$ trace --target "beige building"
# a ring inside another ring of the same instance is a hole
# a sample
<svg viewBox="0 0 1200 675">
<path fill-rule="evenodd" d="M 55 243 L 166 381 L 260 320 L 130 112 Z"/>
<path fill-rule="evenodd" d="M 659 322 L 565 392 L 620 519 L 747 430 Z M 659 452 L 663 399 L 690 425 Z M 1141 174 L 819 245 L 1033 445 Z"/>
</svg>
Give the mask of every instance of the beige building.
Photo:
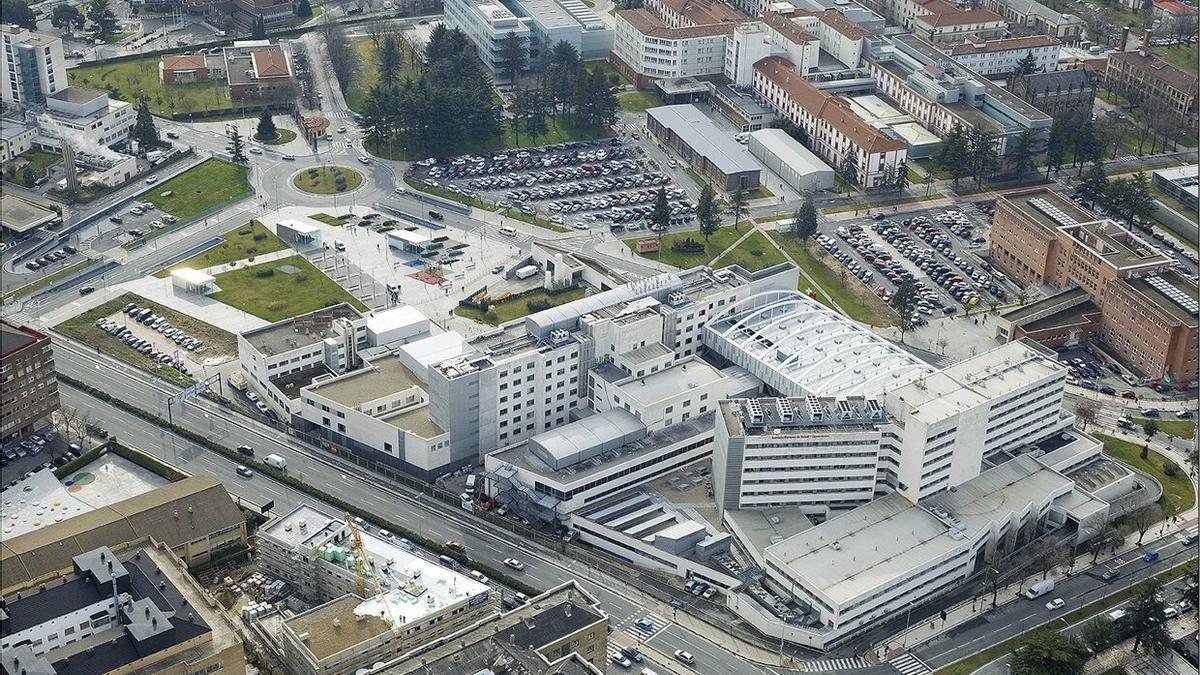
<svg viewBox="0 0 1200 675">
<path fill-rule="evenodd" d="M 1198 80 L 1196 76 L 1156 56 L 1149 50 L 1142 48 L 1135 51 L 1120 51 L 1109 54 L 1107 68 L 1104 73 L 1105 87 L 1123 95 L 1134 103 L 1149 107 L 1158 106 L 1170 111 L 1184 124 L 1194 122 L 1197 111 Z"/>
</svg>

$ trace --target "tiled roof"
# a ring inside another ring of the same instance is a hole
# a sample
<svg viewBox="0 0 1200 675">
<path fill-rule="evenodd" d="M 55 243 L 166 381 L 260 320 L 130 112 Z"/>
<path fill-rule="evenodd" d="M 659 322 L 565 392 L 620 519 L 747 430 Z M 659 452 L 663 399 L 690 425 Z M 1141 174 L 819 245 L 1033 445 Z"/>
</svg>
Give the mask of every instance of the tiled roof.
<svg viewBox="0 0 1200 675">
<path fill-rule="evenodd" d="M 1187 16 L 1197 14 L 1197 8 L 1189 6 L 1175 0 L 1156 0 L 1152 3 L 1156 9 L 1159 9 L 1175 16 Z"/>
<path fill-rule="evenodd" d="M 761 16 L 764 24 L 776 31 L 791 42 L 799 44 L 819 40 L 816 36 L 805 30 L 797 23 L 789 18 L 777 12 L 767 12 Z"/>
<path fill-rule="evenodd" d="M 1123 62 L 1141 70 L 1149 76 L 1164 82 L 1182 91 L 1196 94 L 1198 78 L 1152 54 L 1142 55 L 1134 50 L 1126 52 L 1114 52 L 1109 55 L 1110 69 L 1112 64 Z"/>
<path fill-rule="evenodd" d="M 967 42 L 963 44 L 955 45 L 951 48 L 951 55 L 955 56 L 1016 50 L 1024 50 L 1062 44 L 1058 39 L 1045 35 L 1035 35 L 1026 37 L 1012 38 L 984 41 L 980 41 L 976 38 L 968 37 Z"/>
<path fill-rule="evenodd" d="M 206 67 L 205 55 L 200 54 L 193 54 L 189 55 L 164 55 L 162 58 L 162 63 L 164 70 L 172 71 L 179 70 L 191 70 L 200 69 Z"/>
<path fill-rule="evenodd" d="M 861 39 L 871 34 L 861 26 L 847 18 L 840 12 L 836 10 L 827 10 L 818 14 L 821 22 L 850 39 L 855 40 Z"/>
<path fill-rule="evenodd" d="M 762 73 L 765 78 L 782 89 L 802 108 L 815 117 L 826 122 L 868 153 L 876 153 L 907 149 L 907 144 L 900 140 L 891 138 L 872 127 L 852 112 L 848 101 L 841 97 L 832 95 L 815 87 L 794 71 L 794 64 L 782 57 L 767 57 L 754 64 L 755 70 Z"/>
<path fill-rule="evenodd" d="M 696 26 L 724 23 L 739 23 L 745 21 L 749 18 L 726 4 L 710 0 L 660 0 L 664 6 L 685 17 Z"/>
<path fill-rule="evenodd" d="M 944 0 L 927 0 L 921 3 L 927 13 L 916 17 L 916 21 L 933 27 L 1000 22 L 1004 22 L 1004 17 L 991 11 L 982 9 L 963 10 Z"/>
<path fill-rule="evenodd" d="M 690 38 L 732 34 L 736 24 L 729 23 L 723 24 L 715 24 L 685 28 L 669 28 L 656 16 L 647 10 L 639 9 L 618 11 L 616 16 L 626 21 L 641 34 L 651 37 L 670 40 L 677 40 Z"/>
<path fill-rule="evenodd" d="M 278 48 L 253 49 L 251 56 L 257 77 L 261 79 L 266 78 L 283 78 L 290 77 L 291 73 L 287 58 L 283 51 Z"/>
</svg>

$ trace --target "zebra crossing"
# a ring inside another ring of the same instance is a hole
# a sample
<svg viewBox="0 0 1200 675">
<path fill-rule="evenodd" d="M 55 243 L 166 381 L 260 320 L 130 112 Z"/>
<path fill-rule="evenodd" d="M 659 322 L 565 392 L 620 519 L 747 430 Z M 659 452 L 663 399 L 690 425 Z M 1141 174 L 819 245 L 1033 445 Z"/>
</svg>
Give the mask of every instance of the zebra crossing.
<svg viewBox="0 0 1200 675">
<path fill-rule="evenodd" d="M 917 657 L 911 653 L 905 653 L 887 662 L 902 675 L 923 675 L 933 670 Z"/>
<path fill-rule="evenodd" d="M 797 668 L 803 672 L 831 672 L 869 667 L 870 665 L 863 659 L 856 657 L 841 658 L 809 661 L 803 663 Z"/>
<path fill-rule="evenodd" d="M 618 624 L 617 629 L 624 630 L 629 635 L 638 637 L 641 642 L 645 642 L 665 629 L 671 624 L 670 620 L 651 613 L 640 615 L 633 615 Z"/>
<path fill-rule="evenodd" d="M 8 321 L 18 326 L 29 326 L 33 325 L 33 317 L 24 311 L 16 311 L 18 312 L 8 313 L 4 316 Z"/>
</svg>

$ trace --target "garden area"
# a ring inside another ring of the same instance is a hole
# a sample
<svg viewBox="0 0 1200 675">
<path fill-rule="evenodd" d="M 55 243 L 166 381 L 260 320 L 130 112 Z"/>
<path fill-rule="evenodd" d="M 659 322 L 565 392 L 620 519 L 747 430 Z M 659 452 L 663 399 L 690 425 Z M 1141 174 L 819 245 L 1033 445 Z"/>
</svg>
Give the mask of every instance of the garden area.
<svg viewBox="0 0 1200 675">
<path fill-rule="evenodd" d="M 1097 434 L 1097 438 L 1103 443 L 1105 453 L 1136 469 L 1151 475 L 1163 485 L 1163 496 L 1159 502 L 1163 507 L 1165 515 L 1169 516 L 1188 511 L 1196 503 L 1192 485 L 1186 474 L 1186 468 L 1180 467 L 1168 458 L 1153 450 L 1138 444 L 1102 434 Z"/>
<path fill-rule="evenodd" d="M 818 301 L 821 294 L 841 307 L 851 319 L 874 326 L 899 326 L 899 316 L 876 296 L 871 289 L 849 274 L 844 267 L 835 263 L 821 248 L 811 241 L 802 241 L 789 234 L 773 233 L 772 237 L 787 253 L 803 271 L 817 283 Z M 800 281 L 801 288 L 809 287 L 809 283 L 802 273 Z"/>
<path fill-rule="evenodd" d="M 4 171 L 5 179 L 27 188 L 33 187 L 37 179 L 47 175 L 48 168 L 61 161 L 61 155 L 40 150 L 29 150 L 6 163 Z M 29 171 L 25 171 L 26 167 Z"/>
<path fill-rule="evenodd" d="M 650 108 L 663 105 L 659 96 L 653 92 L 634 91 L 621 93 L 617 97 L 618 104 L 621 110 L 625 112 L 636 113 L 641 113 Z"/>
<path fill-rule="evenodd" d="M 1154 53 L 1161 58 L 1195 76 L 1200 75 L 1200 42 L 1189 45 L 1177 45 L 1166 47 L 1154 47 Z"/>
<path fill-rule="evenodd" d="M 1133 418 L 1132 421 L 1136 424 L 1144 428 L 1148 423 L 1153 422 L 1156 431 L 1172 436 L 1183 439 L 1190 439 L 1194 437 L 1196 430 L 1196 426 L 1195 422 L 1188 420 L 1151 419 L 1147 418 Z"/>
<path fill-rule="evenodd" d="M 173 215 L 185 223 L 215 208 L 252 193 L 248 178 L 248 169 L 219 159 L 210 158 L 175 177 L 151 188 L 142 198 L 152 203 L 164 212 Z"/>
<path fill-rule="evenodd" d="M 755 231 L 712 265 L 715 269 L 735 264 L 739 265 L 751 271 L 757 271 L 776 264 L 786 262 L 786 258 L 762 232 Z"/>
<path fill-rule="evenodd" d="M 367 307 L 319 270 L 301 255 L 296 255 L 262 264 L 246 267 L 217 275 L 215 281 L 220 290 L 209 297 L 270 322 L 281 320 L 347 301 L 361 311 L 367 311 Z"/>
<path fill-rule="evenodd" d="M 637 242 L 644 239 L 658 239 L 660 247 L 658 251 L 637 254 L 643 257 L 683 269 L 706 264 L 718 256 L 736 241 L 742 233 L 732 227 L 720 227 L 707 240 L 697 232 L 670 233 L 657 237 L 651 233 L 646 236 L 629 238 L 622 241 L 633 251 L 637 252 Z"/>
<path fill-rule="evenodd" d="M 282 145 L 291 142 L 297 138 L 297 133 L 289 129 L 277 128 L 276 135 L 273 139 L 260 139 L 256 133 L 253 141 L 267 145 Z"/>
<path fill-rule="evenodd" d="M 223 243 L 160 271 L 153 276 L 161 278 L 169 276 L 171 270 L 182 268 L 202 269 L 241 260 L 252 259 L 256 256 L 286 249 L 286 244 L 257 220 L 253 220 L 243 226 L 222 234 Z"/>
<path fill-rule="evenodd" d="M 115 63 L 105 63 L 81 66 L 67 71 L 69 85 L 107 91 L 113 97 L 136 104 L 141 94 L 145 94 L 152 112 L 167 116 L 177 113 L 188 113 L 232 109 L 233 105 L 224 82 L 204 82 L 189 84 L 164 85 L 160 80 L 159 69 L 160 58 L 156 56 Z"/>
<path fill-rule="evenodd" d="M 454 308 L 455 314 L 478 322 L 497 325 L 540 311 L 582 298 L 586 293 L 586 289 L 579 287 L 572 287 L 564 290 L 552 292 L 540 289 L 513 295 L 503 294 L 494 301 L 484 295 L 476 295 Z"/>
<path fill-rule="evenodd" d="M 363 176 L 360 172 L 346 167 L 336 166 L 323 166 L 310 168 L 299 173 L 293 178 L 293 184 L 302 191 L 314 194 L 333 194 L 354 190 L 362 184 Z"/>
</svg>

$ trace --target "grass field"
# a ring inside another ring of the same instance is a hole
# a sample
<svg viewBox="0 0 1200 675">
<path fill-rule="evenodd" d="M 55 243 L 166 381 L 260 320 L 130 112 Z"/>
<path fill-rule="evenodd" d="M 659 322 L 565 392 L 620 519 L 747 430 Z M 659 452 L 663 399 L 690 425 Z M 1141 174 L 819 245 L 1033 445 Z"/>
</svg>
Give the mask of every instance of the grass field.
<svg viewBox="0 0 1200 675">
<path fill-rule="evenodd" d="M 513 132 L 508 120 L 502 121 L 503 132 L 500 147 L 504 149 L 522 147 L 528 147 L 592 139 L 611 135 L 611 130 L 607 128 L 595 129 L 574 126 L 565 116 L 557 119 L 547 119 L 548 134 L 532 138 L 522 134 L 519 139 Z"/>
<path fill-rule="evenodd" d="M 302 256 L 297 255 L 270 262 L 230 271 L 216 276 L 216 283 L 221 290 L 209 297 L 271 322 L 277 321 L 343 302 L 349 302 L 358 309 L 366 311 L 367 307 L 315 267 Z M 280 270 L 288 265 L 299 270 L 290 274 Z"/>
<path fill-rule="evenodd" d="M 582 288 L 574 288 L 563 292 L 552 295 L 544 291 L 518 297 L 511 300 L 498 303 L 491 307 L 495 312 L 494 318 L 490 318 L 483 312 L 476 308 L 459 305 L 454 308 L 455 314 L 483 323 L 494 325 L 507 322 L 527 315 L 532 313 L 528 306 L 529 302 L 544 301 L 549 302 L 551 306 L 557 306 L 584 297 L 586 290 Z"/>
<path fill-rule="evenodd" d="M 280 145 L 285 144 L 294 140 L 297 138 L 297 133 L 289 129 L 277 128 L 277 135 L 275 139 L 269 140 L 262 140 L 255 138 L 255 142 L 267 145 Z"/>
<path fill-rule="evenodd" d="M 1195 422 L 1188 420 L 1180 420 L 1154 419 L 1158 432 L 1184 439 L 1190 439 L 1195 436 L 1196 428 Z M 1147 418 L 1133 418 L 1132 421 L 1140 427 L 1150 420 Z"/>
<path fill-rule="evenodd" d="M 852 319 L 874 326 L 894 326 L 899 324 L 899 317 L 868 288 L 846 272 L 843 267 L 812 242 L 803 243 L 789 234 L 773 233 L 772 237 L 818 285 L 817 291 L 836 302 Z M 810 284 L 802 275 L 800 282 L 802 290 Z"/>
<path fill-rule="evenodd" d="M 150 57 L 118 63 L 89 65 L 67 70 L 69 85 L 111 91 L 117 94 L 116 98 L 135 104 L 143 93 L 147 96 L 149 108 L 154 112 L 168 116 L 174 113 L 196 112 L 231 108 L 234 104 L 230 99 L 224 82 L 213 82 L 189 84 L 165 85 L 159 81 L 159 57 Z"/>
<path fill-rule="evenodd" d="M 736 241 L 741 234 L 729 226 L 718 229 L 706 242 L 704 237 L 697 232 L 689 232 L 665 234 L 661 237 L 660 251 L 640 254 L 643 257 L 684 269 L 708 263 Z M 683 253 L 672 250 L 672 244 L 690 238 L 703 245 L 705 250 L 695 253 Z M 629 238 L 623 241 L 632 251 L 636 251 L 636 245 L 639 240 L 656 238 L 651 232 L 645 236 Z"/>
<path fill-rule="evenodd" d="M 369 90 L 378 83 L 379 68 L 376 56 L 376 49 L 370 37 L 352 37 L 352 45 L 357 55 L 360 66 L 356 72 L 345 94 L 346 103 L 349 109 L 362 113 Z M 400 79 L 415 77 L 417 73 L 416 69 L 411 67 L 410 53 L 406 42 L 398 40 L 399 45 L 403 54 L 403 65 L 399 74 Z"/>
<path fill-rule="evenodd" d="M 156 185 L 142 197 L 162 210 L 186 222 L 209 210 L 250 193 L 251 187 L 247 178 L 247 169 L 219 159 L 211 158 L 165 182 Z M 170 191 L 170 196 L 162 196 Z"/>
<path fill-rule="evenodd" d="M 713 264 L 714 269 L 734 264 L 738 264 L 753 272 L 779 263 L 786 262 L 786 258 L 779 251 L 762 233 L 756 231 Z"/>
<path fill-rule="evenodd" d="M 638 113 L 643 112 L 649 108 L 662 105 L 662 100 L 656 93 L 652 92 L 635 91 L 622 93 L 617 96 L 618 105 L 622 111 L 634 113 Z"/>
<path fill-rule="evenodd" d="M 1181 467 L 1175 476 L 1167 476 L 1163 468 L 1164 464 L 1170 460 L 1154 450 L 1150 450 L 1146 459 L 1140 459 L 1141 445 L 1102 434 L 1096 436 L 1103 442 L 1105 452 L 1115 458 L 1156 478 L 1163 486 L 1163 496 L 1160 500 L 1168 516 L 1189 510 L 1196 503 L 1192 485 L 1186 474 L 1186 469 Z"/>
<path fill-rule="evenodd" d="M 333 226 L 340 226 L 344 224 L 344 221 L 335 216 L 324 213 L 316 213 L 309 216 L 311 219 Z"/>
<path fill-rule="evenodd" d="M 323 166 L 321 167 L 314 167 L 299 173 L 293 178 L 293 184 L 300 190 L 314 194 L 333 194 L 353 190 L 363 183 L 363 175 L 354 169 L 338 166 Z M 344 188 L 339 190 L 337 180 L 339 176 L 344 178 Z"/>
<path fill-rule="evenodd" d="M 48 168 L 59 162 L 62 158 L 61 154 L 48 152 L 40 150 L 32 150 L 21 155 L 20 157 L 28 161 L 30 167 L 39 177 L 45 175 Z"/>
<path fill-rule="evenodd" d="M 615 69 L 609 61 L 602 59 L 598 60 L 587 61 L 583 63 L 584 67 L 591 73 L 599 71 L 604 73 L 608 78 L 610 82 L 613 82 L 613 76 L 617 78 L 617 83 L 626 85 L 631 83 L 629 80 Z"/>
<path fill-rule="evenodd" d="M 245 225 L 226 232 L 222 236 L 224 243 L 158 272 L 154 276 L 162 278 L 167 277 L 172 269 L 185 268 L 201 269 L 254 257 L 287 248 L 286 244 L 255 219 Z"/>
</svg>

